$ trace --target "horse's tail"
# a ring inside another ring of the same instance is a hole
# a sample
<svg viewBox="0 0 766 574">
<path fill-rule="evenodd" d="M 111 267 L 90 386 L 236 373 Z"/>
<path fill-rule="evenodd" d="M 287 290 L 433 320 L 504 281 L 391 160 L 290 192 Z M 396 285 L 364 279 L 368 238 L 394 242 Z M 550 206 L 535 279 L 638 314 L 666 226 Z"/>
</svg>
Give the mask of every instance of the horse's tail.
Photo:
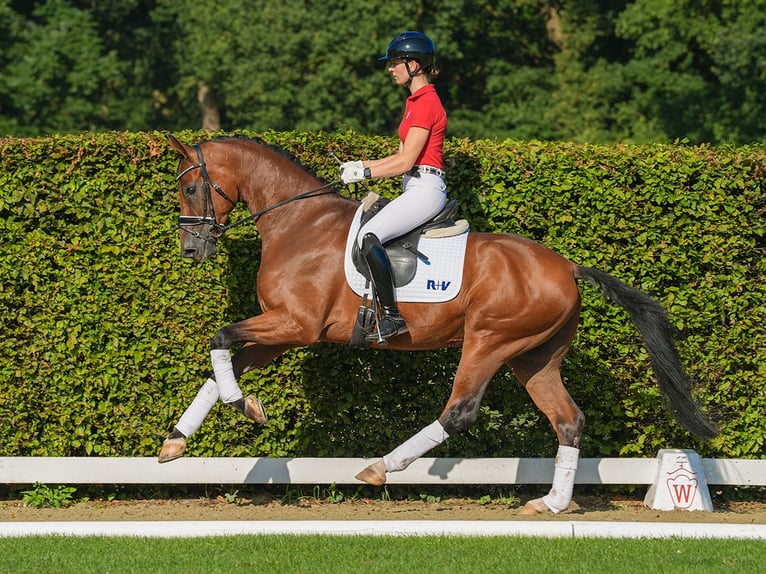
<svg viewBox="0 0 766 574">
<path fill-rule="evenodd" d="M 700 409 L 692 397 L 688 382 L 674 343 L 674 330 L 662 305 L 650 296 L 638 289 L 624 283 L 608 274 L 595 269 L 579 266 L 574 274 L 577 279 L 585 279 L 599 286 L 604 293 L 608 301 L 613 302 L 626 309 L 639 331 L 649 354 L 654 373 L 658 381 L 660 390 L 668 401 L 670 410 L 678 422 L 691 433 L 704 440 L 709 440 L 718 434 L 718 429 Z"/>
</svg>

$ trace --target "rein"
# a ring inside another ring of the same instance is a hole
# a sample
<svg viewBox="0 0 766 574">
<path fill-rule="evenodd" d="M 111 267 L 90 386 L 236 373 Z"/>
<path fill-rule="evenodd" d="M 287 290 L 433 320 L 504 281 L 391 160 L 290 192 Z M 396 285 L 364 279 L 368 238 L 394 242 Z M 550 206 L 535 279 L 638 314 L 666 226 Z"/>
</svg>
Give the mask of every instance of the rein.
<svg viewBox="0 0 766 574">
<path fill-rule="evenodd" d="M 236 205 L 236 201 L 232 200 L 221 188 L 210 179 L 200 145 L 193 146 L 197 154 L 198 162 L 186 168 L 176 177 L 176 181 L 180 180 L 184 175 L 195 169 L 200 169 L 203 182 L 204 195 L 203 200 L 203 216 L 179 216 L 179 228 L 199 239 L 213 243 L 227 231 L 242 224 L 250 222 L 256 223 L 261 216 L 273 210 L 298 200 L 326 195 L 339 192 L 335 190 L 323 191 L 341 182 L 338 180 L 325 184 L 319 187 L 278 202 L 254 213 L 249 216 L 227 225 L 222 224 L 217 221 L 212 200 L 211 188 L 233 205 Z M 189 228 L 207 224 L 209 227 L 206 235 Z"/>
</svg>

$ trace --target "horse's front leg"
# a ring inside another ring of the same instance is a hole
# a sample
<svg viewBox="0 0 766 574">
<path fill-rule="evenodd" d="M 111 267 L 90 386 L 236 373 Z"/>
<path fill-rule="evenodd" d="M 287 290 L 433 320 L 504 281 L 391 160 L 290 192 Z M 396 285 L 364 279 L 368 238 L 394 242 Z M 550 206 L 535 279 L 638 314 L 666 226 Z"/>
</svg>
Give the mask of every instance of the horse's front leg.
<svg viewBox="0 0 766 574">
<path fill-rule="evenodd" d="M 233 378 L 236 389 L 232 389 L 231 379 L 228 383 L 228 387 L 225 392 L 228 400 L 224 399 L 218 381 L 218 374 L 208 379 L 199 390 L 193 401 L 185 411 L 163 443 L 158 459 L 160 463 L 172 461 L 183 456 L 187 445 L 186 440 L 200 428 L 204 420 L 220 398 L 225 402 L 233 402 L 236 408 L 249 419 L 260 424 L 265 424 L 268 419 L 263 403 L 254 396 L 243 397 L 236 382 L 242 374 L 254 368 L 266 365 L 290 347 L 267 347 L 255 344 L 245 346 L 233 358 L 227 357 L 228 361 L 224 362 L 222 356 L 218 357 L 218 361 L 228 363 L 224 365 L 225 376 Z"/>
<path fill-rule="evenodd" d="M 404 470 L 413 462 L 446 440 L 449 436 L 465 429 L 476 420 L 481 400 L 487 385 L 502 363 L 482 358 L 482 363 L 474 362 L 471 357 L 482 356 L 478 353 L 470 353 L 464 349 L 448 402 L 439 418 L 421 430 L 381 459 L 366 468 L 356 475 L 356 479 L 378 487 L 386 483 L 386 473 Z"/>
<path fill-rule="evenodd" d="M 449 434 L 438 419 L 424 428 L 381 459 L 366 468 L 356 475 L 356 479 L 378 487 L 386 483 L 386 473 L 404 470 L 414 461 L 447 439 Z"/>
<path fill-rule="evenodd" d="M 255 317 L 241 321 L 220 329 L 212 340 L 210 354 L 214 375 L 222 402 L 234 405 L 237 410 L 247 417 L 260 423 L 259 402 L 253 397 L 245 398 L 237 382 L 240 376 L 252 368 L 264 365 L 288 349 L 309 344 L 316 341 L 320 329 L 313 320 L 300 322 L 293 316 L 277 310 L 273 310 Z M 249 343 L 233 360 L 229 350 L 234 344 L 243 342 Z M 254 356 L 245 353 L 254 347 L 257 349 Z"/>
<path fill-rule="evenodd" d="M 251 395 L 245 398 L 237 382 L 241 372 L 235 375 L 234 364 L 230 352 L 226 349 L 213 349 L 210 354 L 215 380 L 209 379 L 207 384 L 213 381 L 217 386 L 219 396 L 223 403 L 232 405 L 244 416 L 263 425 L 268 421 L 261 401 Z"/>
</svg>

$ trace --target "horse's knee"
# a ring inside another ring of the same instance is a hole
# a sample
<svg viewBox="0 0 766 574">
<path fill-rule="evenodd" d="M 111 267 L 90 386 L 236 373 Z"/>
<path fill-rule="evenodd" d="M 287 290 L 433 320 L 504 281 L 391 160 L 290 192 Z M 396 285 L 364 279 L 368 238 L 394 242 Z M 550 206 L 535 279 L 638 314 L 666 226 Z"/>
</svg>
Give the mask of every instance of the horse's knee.
<svg viewBox="0 0 766 574">
<path fill-rule="evenodd" d="M 232 339 L 227 328 L 220 328 L 213 338 L 211 344 L 211 349 L 230 349 L 233 343 Z"/>
<path fill-rule="evenodd" d="M 467 428 L 476 421 L 478 415 L 480 399 L 468 399 L 454 404 L 439 419 L 445 431 L 450 435 L 452 435 Z"/>
</svg>

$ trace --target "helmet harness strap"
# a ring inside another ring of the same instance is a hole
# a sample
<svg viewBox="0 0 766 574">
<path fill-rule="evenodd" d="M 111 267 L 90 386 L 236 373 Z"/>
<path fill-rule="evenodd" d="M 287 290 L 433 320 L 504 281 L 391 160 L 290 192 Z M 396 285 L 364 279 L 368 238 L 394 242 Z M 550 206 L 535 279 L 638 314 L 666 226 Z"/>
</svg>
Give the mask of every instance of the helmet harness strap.
<svg viewBox="0 0 766 574">
<path fill-rule="evenodd" d="M 406 82 L 406 86 L 409 87 L 414 77 L 424 73 L 423 68 L 418 61 L 419 69 L 413 72 L 410 67 L 410 62 L 414 61 L 406 57 L 403 61 L 409 77 L 408 81 Z"/>
</svg>

